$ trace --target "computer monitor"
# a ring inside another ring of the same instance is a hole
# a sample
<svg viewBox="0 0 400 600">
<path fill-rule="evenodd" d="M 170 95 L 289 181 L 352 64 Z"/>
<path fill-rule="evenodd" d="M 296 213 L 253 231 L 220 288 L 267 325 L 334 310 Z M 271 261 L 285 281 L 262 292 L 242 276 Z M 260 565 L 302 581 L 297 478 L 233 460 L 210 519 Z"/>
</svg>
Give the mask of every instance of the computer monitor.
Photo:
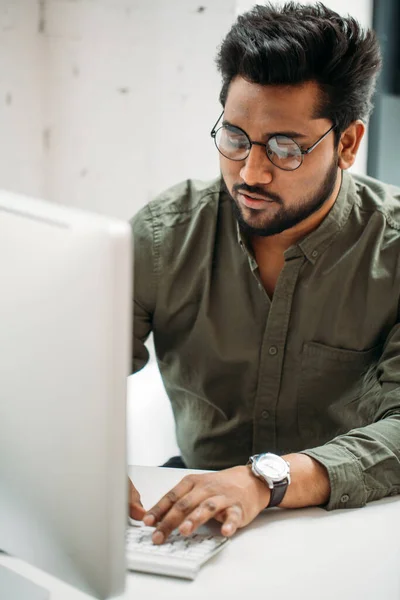
<svg viewBox="0 0 400 600">
<path fill-rule="evenodd" d="M 132 253 L 130 226 L 125 222 L 2 191 L 0 197 L 0 549 L 20 558 L 98 598 L 108 598 L 123 591 L 125 578 L 125 531 L 127 520 L 126 406 L 127 377 L 130 372 Z"/>
</svg>

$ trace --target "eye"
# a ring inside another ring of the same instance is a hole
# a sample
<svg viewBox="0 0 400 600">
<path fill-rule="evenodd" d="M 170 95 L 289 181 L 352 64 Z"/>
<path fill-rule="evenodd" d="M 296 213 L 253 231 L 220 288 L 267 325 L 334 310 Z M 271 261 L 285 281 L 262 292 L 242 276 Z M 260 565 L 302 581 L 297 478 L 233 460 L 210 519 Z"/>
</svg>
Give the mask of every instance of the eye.
<svg viewBox="0 0 400 600">
<path fill-rule="evenodd" d="M 284 136 L 274 136 L 269 140 L 268 145 L 268 150 L 274 154 L 281 159 L 297 156 L 302 153 L 298 144 L 294 140 L 288 137 Z"/>
<path fill-rule="evenodd" d="M 245 134 L 240 130 L 232 126 L 225 125 L 223 128 L 223 133 L 224 141 L 233 147 L 238 148 L 248 148 L 249 144 L 248 140 Z"/>
</svg>

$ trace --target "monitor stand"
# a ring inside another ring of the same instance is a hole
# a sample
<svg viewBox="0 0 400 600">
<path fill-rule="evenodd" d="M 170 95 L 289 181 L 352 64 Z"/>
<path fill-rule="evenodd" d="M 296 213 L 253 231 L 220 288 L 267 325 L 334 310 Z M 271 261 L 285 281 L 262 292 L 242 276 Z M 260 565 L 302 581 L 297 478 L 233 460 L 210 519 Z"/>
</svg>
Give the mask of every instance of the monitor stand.
<svg viewBox="0 0 400 600">
<path fill-rule="evenodd" d="M 16 600 L 49 600 L 50 596 L 49 591 L 45 589 L 21 575 L 2 565 L 0 565 L 0 584 L 1 598 Z"/>
</svg>

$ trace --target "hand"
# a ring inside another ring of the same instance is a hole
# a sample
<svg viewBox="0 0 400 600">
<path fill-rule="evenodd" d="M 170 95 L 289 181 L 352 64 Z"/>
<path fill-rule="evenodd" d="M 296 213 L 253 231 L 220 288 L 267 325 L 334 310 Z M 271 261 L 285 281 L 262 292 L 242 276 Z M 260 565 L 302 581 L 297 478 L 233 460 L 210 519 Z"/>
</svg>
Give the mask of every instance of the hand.
<svg viewBox="0 0 400 600">
<path fill-rule="evenodd" d="M 139 493 L 133 485 L 130 479 L 128 477 L 128 481 L 129 507 L 129 514 L 131 518 L 137 520 L 141 520 L 146 512 L 141 502 L 140 495 Z"/>
<path fill-rule="evenodd" d="M 186 476 L 155 505 L 145 515 L 143 520 L 146 525 L 157 526 L 152 538 L 155 544 L 162 544 L 177 526 L 183 535 L 189 535 L 212 517 L 222 523 L 221 534 L 227 537 L 232 536 L 236 530 L 249 524 L 269 503 L 270 491 L 265 483 L 253 475 L 249 466 L 238 466 L 218 472 L 199 474 L 194 474 Z"/>
</svg>

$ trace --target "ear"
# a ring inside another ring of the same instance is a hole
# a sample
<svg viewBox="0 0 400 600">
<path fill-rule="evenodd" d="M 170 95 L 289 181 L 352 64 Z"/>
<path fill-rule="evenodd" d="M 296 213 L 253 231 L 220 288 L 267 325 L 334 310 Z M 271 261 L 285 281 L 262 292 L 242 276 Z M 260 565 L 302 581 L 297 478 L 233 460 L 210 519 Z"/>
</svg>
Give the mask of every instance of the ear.
<svg viewBox="0 0 400 600">
<path fill-rule="evenodd" d="M 350 168 L 354 163 L 360 144 L 365 132 L 365 125 L 360 119 L 351 123 L 347 129 L 342 133 L 338 147 L 338 166 L 343 170 Z"/>
</svg>

